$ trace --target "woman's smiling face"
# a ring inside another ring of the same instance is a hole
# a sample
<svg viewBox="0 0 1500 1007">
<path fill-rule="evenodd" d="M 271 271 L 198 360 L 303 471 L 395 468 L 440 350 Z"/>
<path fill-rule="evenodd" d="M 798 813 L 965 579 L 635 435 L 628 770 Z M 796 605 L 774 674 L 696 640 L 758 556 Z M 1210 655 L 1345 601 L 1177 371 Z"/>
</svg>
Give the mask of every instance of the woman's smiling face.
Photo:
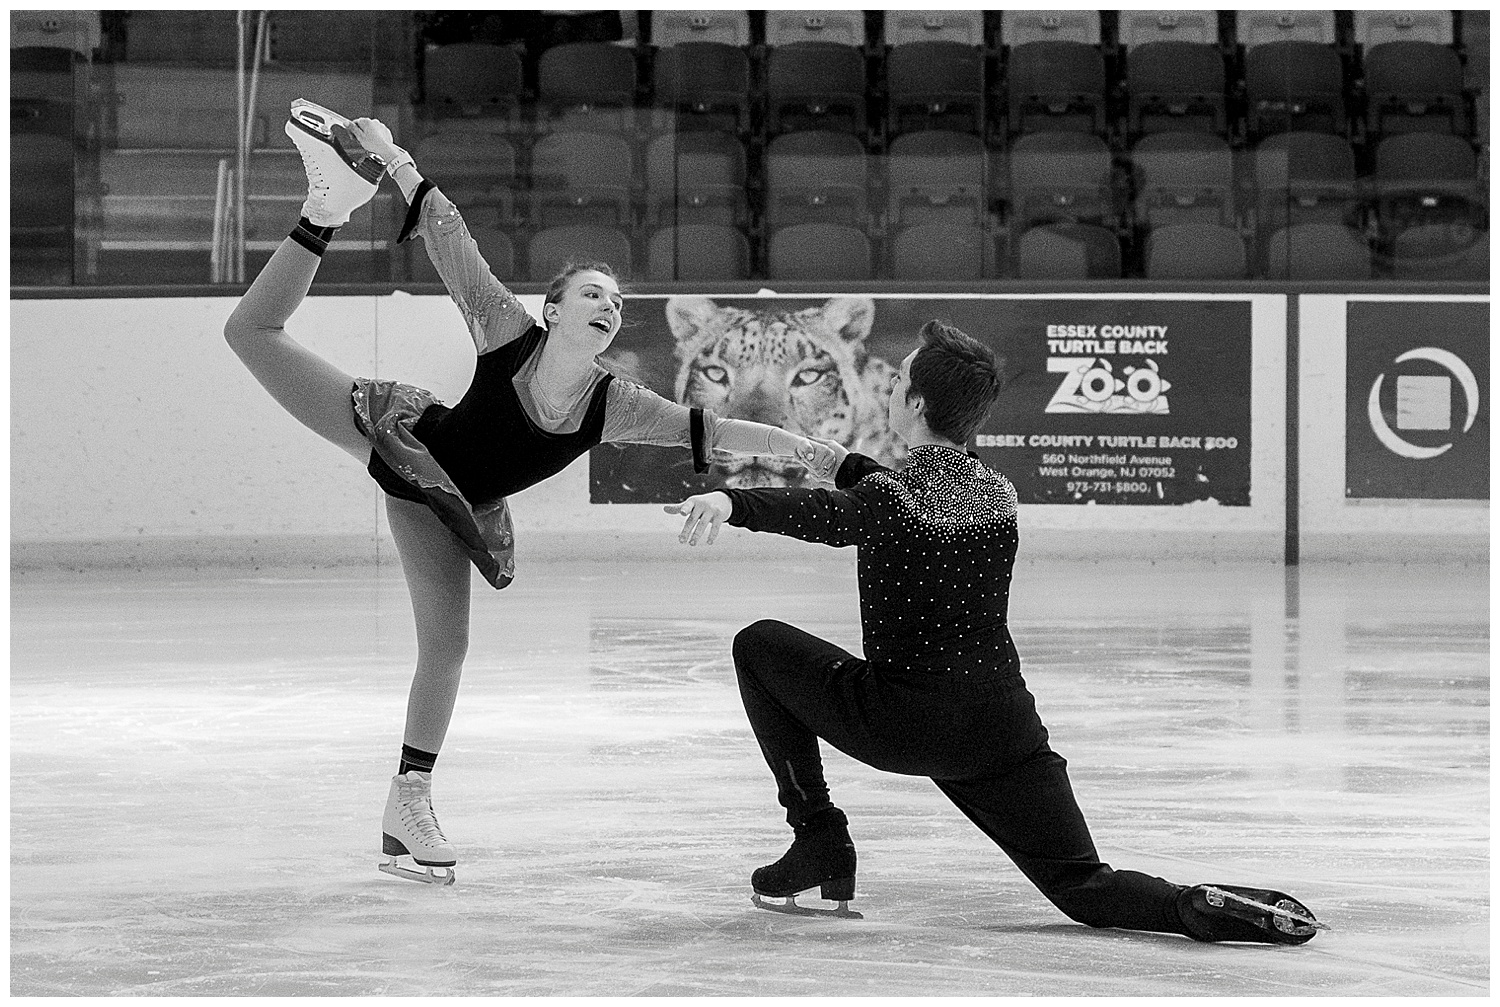
<svg viewBox="0 0 1500 1007">
<path fill-rule="evenodd" d="M 582 335 L 590 336 L 601 342 L 601 349 L 608 346 L 619 329 L 623 308 L 623 301 L 617 282 L 607 274 L 596 270 L 582 270 L 570 278 L 562 297 L 548 306 L 547 319 L 551 331 L 563 332 L 571 336 Z"/>
</svg>

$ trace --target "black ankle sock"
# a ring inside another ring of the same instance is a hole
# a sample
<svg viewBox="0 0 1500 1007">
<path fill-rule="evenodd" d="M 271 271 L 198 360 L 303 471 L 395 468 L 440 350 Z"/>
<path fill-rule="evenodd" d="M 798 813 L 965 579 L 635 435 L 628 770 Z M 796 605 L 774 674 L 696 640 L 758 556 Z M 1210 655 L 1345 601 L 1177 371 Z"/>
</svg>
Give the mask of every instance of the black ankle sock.
<svg viewBox="0 0 1500 1007">
<path fill-rule="evenodd" d="M 403 776 L 410 771 L 414 770 L 427 773 L 432 773 L 438 753 L 426 752 L 404 744 L 403 743 L 398 773 Z"/>
<path fill-rule="evenodd" d="M 321 258 L 337 230 L 336 226 L 325 227 L 313 224 L 306 218 L 301 217 L 289 237 Z"/>
</svg>

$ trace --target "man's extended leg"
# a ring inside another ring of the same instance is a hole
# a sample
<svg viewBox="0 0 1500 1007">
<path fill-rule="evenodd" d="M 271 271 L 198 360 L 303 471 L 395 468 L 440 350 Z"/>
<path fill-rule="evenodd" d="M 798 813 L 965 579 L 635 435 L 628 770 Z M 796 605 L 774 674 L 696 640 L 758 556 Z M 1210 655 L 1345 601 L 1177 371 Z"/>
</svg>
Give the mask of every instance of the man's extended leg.
<svg viewBox="0 0 1500 1007">
<path fill-rule="evenodd" d="M 1156 877 L 1132 871 L 1116 871 L 1100 861 L 1086 823 L 1074 797 L 1062 757 L 1044 746 L 1037 754 L 1011 771 L 984 778 L 964 780 L 935 780 L 939 788 L 1006 853 L 1047 898 L 1072 919 L 1094 927 L 1114 927 L 1191 935 L 1176 908 L 1183 887 Z"/>
</svg>

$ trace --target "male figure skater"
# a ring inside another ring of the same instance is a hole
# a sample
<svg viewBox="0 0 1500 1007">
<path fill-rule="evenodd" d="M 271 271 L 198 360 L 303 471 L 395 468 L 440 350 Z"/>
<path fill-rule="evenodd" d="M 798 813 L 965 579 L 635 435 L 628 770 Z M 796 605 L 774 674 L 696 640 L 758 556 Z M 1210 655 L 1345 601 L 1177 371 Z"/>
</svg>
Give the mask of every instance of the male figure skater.
<svg viewBox="0 0 1500 1007">
<path fill-rule="evenodd" d="M 1017 546 L 1017 497 L 1011 484 L 964 449 L 1000 394 L 999 372 L 989 348 L 957 329 L 932 320 L 922 328 L 920 346 L 904 359 L 889 402 L 890 426 L 910 448 L 904 469 L 892 472 L 862 455 L 841 452 L 833 489 L 750 489 L 703 493 L 665 510 L 687 516 L 679 541 L 695 545 L 704 531 L 711 544 L 723 522 L 836 546 L 856 545 L 865 659 L 784 623 L 764 619 L 742 630 L 733 641 L 733 656 L 743 702 L 796 838 L 783 858 L 752 873 L 753 902 L 774 911 L 849 916 L 857 861 L 845 814 L 832 803 L 823 774 L 818 738 L 878 770 L 929 777 L 1068 917 L 1087 925 L 1183 934 L 1196 940 L 1302 944 L 1323 928 L 1304 905 L 1282 892 L 1224 885 L 1184 886 L 1101 863 L 1070 786 L 1064 759 L 1049 747 L 1006 623 L 1008 592 Z M 840 906 L 832 910 L 797 906 L 794 895 L 815 887 Z"/>
</svg>

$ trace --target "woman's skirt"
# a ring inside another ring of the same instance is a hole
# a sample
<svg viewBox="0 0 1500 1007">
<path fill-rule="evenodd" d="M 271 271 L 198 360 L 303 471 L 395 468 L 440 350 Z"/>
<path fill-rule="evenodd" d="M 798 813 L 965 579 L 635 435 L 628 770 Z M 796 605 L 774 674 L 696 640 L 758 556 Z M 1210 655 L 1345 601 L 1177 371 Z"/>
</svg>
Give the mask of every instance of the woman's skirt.
<svg viewBox="0 0 1500 1007">
<path fill-rule="evenodd" d="M 350 394 L 356 423 L 373 448 L 367 470 L 387 494 L 426 505 L 455 534 L 484 578 L 496 589 L 505 588 L 514 577 L 514 537 L 511 517 L 505 497 L 474 508 L 412 431 L 424 411 L 438 401 L 430 391 L 388 380 L 356 378 Z"/>
</svg>

